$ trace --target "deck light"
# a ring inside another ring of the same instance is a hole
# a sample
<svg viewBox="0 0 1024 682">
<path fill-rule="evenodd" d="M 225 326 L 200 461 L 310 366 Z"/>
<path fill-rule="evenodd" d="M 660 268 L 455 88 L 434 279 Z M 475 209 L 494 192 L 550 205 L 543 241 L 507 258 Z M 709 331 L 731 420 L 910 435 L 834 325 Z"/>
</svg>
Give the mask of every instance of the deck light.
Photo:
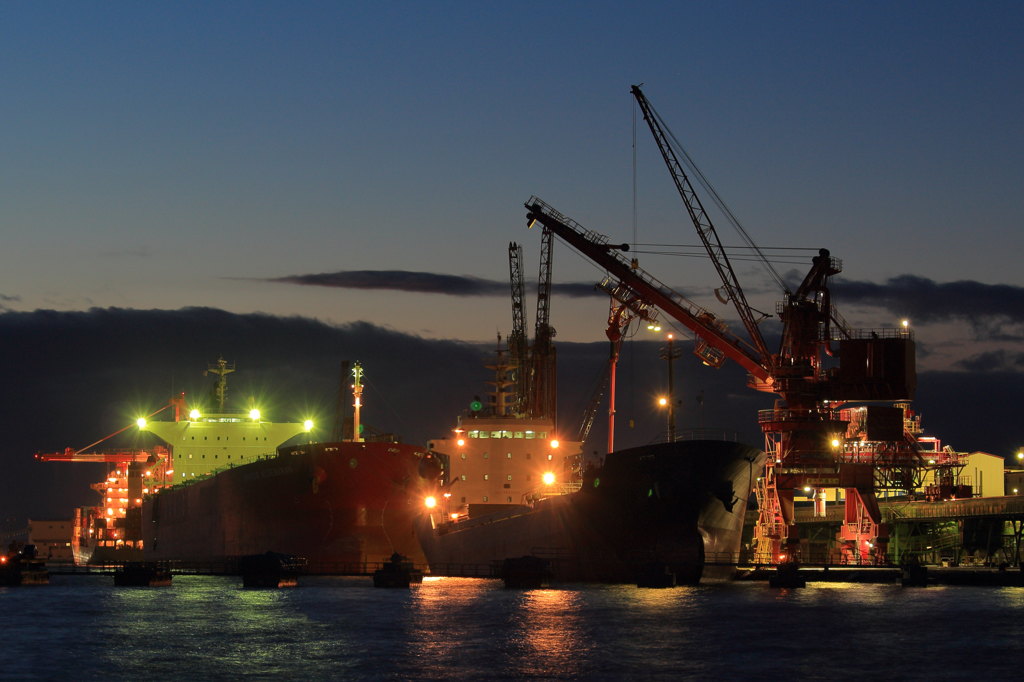
<svg viewBox="0 0 1024 682">
<path fill-rule="evenodd" d="M 552 485 L 555 481 L 555 474 L 552 472 L 545 472 L 542 476 L 542 480 L 545 485 Z"/>
<path fill-rule="evenodd" d="M 254 421 L 258 421 L 261 416 L 260 410 L 254 408 L 249 411 L 249 417 Z"/>
<path fill-rule="evenodd" d="M 305 432 L 309 432 L 313 429 L 314 425 L 314 424 L 313 420 L 309 419 L 308 419 L 304 421 L 303 425 Z"/>
<path fill-rule="evenodd" d="M 138 428 L 143 429 L 145 429 L 147 425 L 147 421 L 145 417 L 142 417 L 138 418 L 136 423 L 137 423 Z"/>
<path fill-rule="evenodd" d="M 201 416 L 200 410 L 196 409 L 192 409 L 189 414 L 189 418 L 192 420 L 199 420 Z"/>
<path fill-rule="evenodd" d="M 429 509 L 433 509 L 437 504 L 437 499 L 433 496 L 429 496 L 424 499 L 425 506 Z"/>
</svg>

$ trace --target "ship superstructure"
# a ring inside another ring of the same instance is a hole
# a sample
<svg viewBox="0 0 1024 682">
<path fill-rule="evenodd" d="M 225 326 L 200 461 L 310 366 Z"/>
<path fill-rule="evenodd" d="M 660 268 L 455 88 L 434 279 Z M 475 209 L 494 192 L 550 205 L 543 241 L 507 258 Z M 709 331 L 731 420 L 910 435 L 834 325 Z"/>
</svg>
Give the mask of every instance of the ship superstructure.
<svg viewBox="0 0 1024 682">
<path fill-rule="evenodd" d="M 524 416 L 514 412 L 513 369 L 503 350 L 499 347 L 495 363 L 487 367 L 495 372 L 488 408 L 477 402 L 448 437 L 432 441 L 428 448 L 448 458 L 447 482 L 437 515 L 438 521 L 480 516 L 513 506 L 528 505 L 541 498 L 579 490 L 581 479 L 581 442 L 560 440 L 553 418 Z"/>
<path fill-rule="evenodd" d="M 174 421 L 159 421 L 139 420 L 139 429 L 153 434 L 165 442 L 171 449 L 172 463 L 171 485 L 183 483 L 230 468 L 275 456 L 278 447 L 296 436 L 311 431 L 313 425 L 312 421 L 274 423 L 263 419 L 261 411 L 255 405 L 246 411 L 226 412 L 227 375 L 236 369 L 221 357 L 216 364 L 209 367 L 208 372 L 218 377 L 214 390 L 216 410 L 207 414 L 200 405 L 186 405 L 184 393 L 169 401 L 174 413 Z"/>
</svg>

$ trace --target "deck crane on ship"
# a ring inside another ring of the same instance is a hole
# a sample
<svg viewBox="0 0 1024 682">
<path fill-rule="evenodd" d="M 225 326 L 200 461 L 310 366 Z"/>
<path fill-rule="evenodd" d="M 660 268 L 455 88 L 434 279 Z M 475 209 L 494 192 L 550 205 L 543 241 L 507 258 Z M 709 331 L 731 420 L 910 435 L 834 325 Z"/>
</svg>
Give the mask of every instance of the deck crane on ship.
<svg viewBox="0 0 1024 682">
<path fill-rule="evenodd" d="M 916 383 L 913 337 L 907 328 L 861 332 L 848 329 L 832 306 L 827 279 L 841 271 L 841 263 L 823 248 L 812 261 L 811 269 L 795 291 L 787 291 L 777 310 L 783 326 L 779 351 L 771 352 L 760 330 L 758 313 L 748 302 L 715 229 L 668 139 L 664 126 L 637 85 L 631 90 L 650 128 L 692 222 L 722 281 L 720 300 L 731 301 L 747 332 L 747 339 L 734 335 L 717 316 L 671 289 L 620 254 L 630 247 L 609 243 L 609 238 L 586 229 L 534 196 L 526 202 L 528 224 L 538 223 L 606 270 L 617 282 L 614 287 L 658 308 L 690 330 L 696 337 L 694 351 L 707 366 L 720 367 L 728 358 L 748 371 L 750 387 L 778 395 L 775 407 L 758 414 L 768 456 L 765 471 L 758 484 L 759 517 L 755 531 L 755 561 L 775 565 L 799 559 L 799 536 L 794 524 L 794 495 L 799 489 L 816 496 L 825 488 L 845 489 L 845 518 L 838 537 L 842 561 L 850 563 L 886 563 L 889 528 L 883 523 L 875 494 L 879 488 L 906 489 L 921 466 L 921 457 L 912 435 L 904 428 L 902 408 L 884 404 L 912 399 Z M 855 402 L 868 404 L 856 411 L 843 408 Z M 838 359 L 831 343 L 838 342 Z"/>
</svg>

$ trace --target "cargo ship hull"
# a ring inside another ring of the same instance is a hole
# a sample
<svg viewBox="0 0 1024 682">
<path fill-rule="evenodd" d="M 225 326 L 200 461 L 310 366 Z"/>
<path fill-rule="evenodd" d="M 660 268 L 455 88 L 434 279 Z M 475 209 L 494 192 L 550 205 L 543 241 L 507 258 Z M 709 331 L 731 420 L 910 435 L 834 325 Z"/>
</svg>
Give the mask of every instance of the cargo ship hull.
<svg viewBox="0 0 1024 682">
<path fill-rule="evenodd" d="M 545 498 L 534 503 L 450 523 L 423 516 L 417 529 L 432 574 L 466 574 L 496 566 L 509 557 L 536 556 L 551 560 L 551 580 L 567 582 L 635 583 L 645 570 L 660 567 L 675 574 L 677 583 L 695 584 L 701 580 L 730 579 L 736 570 L 727 564 L 736 562 L 739 553 L 744 516 L 752 482 L 763 463 L 763 452 L 734 441 L 695 440 L 653 445 L 610 453 L 602 465 L 588 469 L 579 492 Z"/>
<path fill-rule="evenodd" d="M 344 571 L 368 562 L 380 562 L 396 551 L 418 562 L 425 561 L 414 532 L 414 522 L 421 510 L 424 498 L 434 487 L 438 473 L 426 451 L 407 444 L 342 442 L 285 447 L 276 456 L 218 472 L 215 476 L 168 488 L 144 500 L 142 519 L 145 559 L 191 562 L 232 561 L 238 557 L 270 551 L 307 558 L 310 571 Z"/>
</svg>

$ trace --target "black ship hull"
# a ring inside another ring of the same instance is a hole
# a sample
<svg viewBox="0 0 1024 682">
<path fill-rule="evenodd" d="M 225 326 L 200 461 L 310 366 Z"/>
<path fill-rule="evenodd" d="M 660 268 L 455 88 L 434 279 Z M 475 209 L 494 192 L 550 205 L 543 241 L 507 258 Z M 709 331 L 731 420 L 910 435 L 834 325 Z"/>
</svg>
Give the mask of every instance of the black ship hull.
<svg viewBox="0 0 1024 682">
<path fill-rule="evenodd" d="M 653 570 L 674 574 L 676 583 L 689 584 L 732 577 L 740 548 L 743 521 L 752 484 L 763 464 L 763 452 L 737 442 L 715 440 L 691 440 L 645 446 L 608 454 L 602 465 L 588 469 L 579 492 L 542 499 L 531 506 L 521 506 L 450 523 L 437 523 L 429 517 L 422 518 L 417 531 L 432 573 L 442 575 L 479 574 L 511 557 L 537 556 L 551 561 L 551 580 L 562 582 L 636 583 Z"/>
</svg>

